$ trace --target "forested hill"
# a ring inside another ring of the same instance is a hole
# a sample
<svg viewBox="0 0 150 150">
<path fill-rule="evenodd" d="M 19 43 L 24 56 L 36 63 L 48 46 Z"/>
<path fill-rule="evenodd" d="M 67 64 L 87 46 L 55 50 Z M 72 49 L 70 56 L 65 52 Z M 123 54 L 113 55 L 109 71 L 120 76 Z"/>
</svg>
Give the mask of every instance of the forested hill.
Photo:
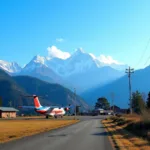
<svg viewBox="0 0 150 150">
<path fill-rule="evenodd" d="M 2 70 L 0 70 L 0 96 L 2 100 L 2 105 L 5 106 L 9 106 L 10 102 L 11 102 L 12 105 L 10 106 L 17 107 L 20 105 L 33 105 L 33 101 L 32 99 L 28 99 L 22 96 L 23 95 L 32 95 L 34 94 L 42 96 L 42 98 L 40 98 L 40 101 L 42 105 L 52 105 L 50 104 L 56 105 L 60 105 L 60 106 L 64 105 L 73 104 L 81 105 L 83 109 L 88 109 L 88 105 L 86 103 L 81 97 L 77 96 L 75 97 L 74 93 L 60 85 L 56 84 L 51 84 L 47 82 L 43 81 L 33 77 L 27 76 L 20 76 L 12 77 L 10 76 Z"/>
</svg>

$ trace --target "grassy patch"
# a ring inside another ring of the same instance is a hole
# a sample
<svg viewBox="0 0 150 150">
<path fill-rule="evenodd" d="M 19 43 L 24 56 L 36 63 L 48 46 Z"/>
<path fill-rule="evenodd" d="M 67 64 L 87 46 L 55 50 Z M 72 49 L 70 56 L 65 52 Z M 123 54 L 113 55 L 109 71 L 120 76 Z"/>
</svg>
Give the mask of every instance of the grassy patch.
<svg viewBox="0 0 150 150">
<path fill-rule="evenodd" d="M 72 124 L 78 122 L 78 120 L 1 120 L 0 123 L 0 143 L 3 143 L 12 140 L 20 138 L 26 136 L 28 136 L 42 132 L 43 132 L 58 128 Z"/>
<path fill-rule="evenodd" d="M 143 136 L 141 136 L 141 133 L 145 135 L 145 136 L 147 135 L 146 132 L 142 132 L 144 131 L 140 129 L 143 128 L 143 126 L 141 127 L 140 123 L 139 122 L 140 119 L 138 117 L 138 119 L 136 118 L 135 120 L 133 119 L 134 117 L 128 119 L 128 117 L 124 116 L 122 117 L 111 117 L 110 119 L 102 121 L 105 126 L 110 133 L 116 148 L 120 149 L 143 150 L 148 150 L 150 149 L 150 145 L 148 141 L 144 139 L 143 140 Z M 150 127 L 148 121 L 144 128 L 146 131 L 146 127 L 148 128 Z M 140 137 L 137 137 L 137 130 L 139 133 Z M 134 130 L 136 134 L 132 134 L 134 133 Z M 143 122 L 142 124 L 143 125 Z"/>
<path fill-rule="evenodd" d="M 147 119 L 144 118 L 144 120 L 142 115 L 126 115 L 122 117 L 116 117 L 112 118 L 113 122 L 117 125 L 118 125 L 130 132 L 140 137 L 141 138 L 143 138 L 149 140 L 150 136 L 149 138 L 150 126 L 150 121 L 147 116 Z"/>
</svg>

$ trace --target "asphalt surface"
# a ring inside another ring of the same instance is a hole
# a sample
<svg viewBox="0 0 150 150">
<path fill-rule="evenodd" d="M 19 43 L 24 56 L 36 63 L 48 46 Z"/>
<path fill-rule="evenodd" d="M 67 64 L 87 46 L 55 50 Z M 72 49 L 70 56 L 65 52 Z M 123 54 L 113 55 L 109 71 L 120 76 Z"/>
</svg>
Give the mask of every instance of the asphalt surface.
<svg viewBox="0 0 150 150">
<path fill-rule="evenodd" d="M 81 122 L 78 123 L 67 127 L 44 133 L 39 134 L 32 136 L 23 138 L 19 140 L 14 141 L 3 144 L 0 144 L 0 150 L 99 150 L 112 150 L 112 147 L 108 138 L 107 132 L 105 130 L 100 121 L 103 117 L 101 116 L 97 116 L 93 117 L 80 117 L 81 121 Z"/>
</svg>

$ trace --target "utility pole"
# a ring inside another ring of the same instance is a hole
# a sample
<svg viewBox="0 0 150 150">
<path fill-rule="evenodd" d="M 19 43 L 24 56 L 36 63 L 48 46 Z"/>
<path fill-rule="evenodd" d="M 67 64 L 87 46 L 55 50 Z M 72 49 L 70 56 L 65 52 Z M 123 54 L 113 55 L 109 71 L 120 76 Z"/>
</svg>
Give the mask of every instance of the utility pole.
<svg viewBox="0 0 150 150">
<path fill-rule="evenodd" d="M 75 120 L 76 118 L 76 89 L 74 87 L 74 91 L 75 101 Z"/>
<path fill-rule="evenodd" d="M 113 114 L 114 112 L 114 93 L 112 91 L 111 96 L 112 102 Z"/>
<path fill-rule="evenodd" d="M 130 107 L 130 114 L 132 114 L 132 97 L 131 84 L 131 73 L 134 73 L 134 69 L 130 67 L 128 68 L 130 69 L 126 69 L 126 72 L 124 72 L 128 74 L 129 82 L 129 93 Z"/>
</svg>

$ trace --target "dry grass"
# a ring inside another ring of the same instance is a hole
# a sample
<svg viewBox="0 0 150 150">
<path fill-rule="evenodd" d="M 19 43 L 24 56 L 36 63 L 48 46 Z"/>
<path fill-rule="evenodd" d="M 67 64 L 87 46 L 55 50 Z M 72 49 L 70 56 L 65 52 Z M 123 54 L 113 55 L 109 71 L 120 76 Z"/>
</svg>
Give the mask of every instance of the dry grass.
<svg viewBox="0 0 150 150">
<path fill-rule="evenodd" d="M 136 122 L 141 121 L 142 117 L 141 115 L 133 114 L 131 115 L 127 114 L 129 115 L 124 115 L 122 116 L 128 120 L 130 120 Z"/>
<path fill-rule="evenodd" d="M 65 126 L 78 122 L 78 120 L 1 120 L 0 123 L 0 143 L 3 143 L 12 140 L 27 136 L 28 136 L 42 132 L 48 131 L 54 129 Z"/>
<path fill-rule="evenodd" d="M 116 148 L 118 148 L 122 150 L 126 149 L 139 150 L 136 146 L 135 148 L 135 145 L 127 139 L 123 137 L 123 136 L 120 131 L 119 131 L 115 128 L 114 124 L 111 123 L 111 121 L 108 121 L 104 120 L 103 123 L 105 126 L 106 128 L 107 126 L 108 131 L 111 133 L 113 141 L 114 141 L 115 147 Z"/>
<path fill-rule="evenodd" d="M 148 141 L 141 139 L 143 138 L 138 138 L 138 137 L 123 129 L 123 128 L 128 125 L 126 124 L 125 124 L 121 126 L 116 125 L 116 123 L 115 123 L 110 119 L 108 120 L 104 120 L 102 121 L 104 125 L 111 134 L 111 136 L 115 145 L 115 147 L 120 149 L 122 150 L 126 149 L 131 150 L 149 150 L 150 148 Z M 127 120 L 133 121 L 134 120 L 135 122 L 139 120 L 140 118 L 141 117 L 130 116 L 126 116 Z"/>
</svg>

